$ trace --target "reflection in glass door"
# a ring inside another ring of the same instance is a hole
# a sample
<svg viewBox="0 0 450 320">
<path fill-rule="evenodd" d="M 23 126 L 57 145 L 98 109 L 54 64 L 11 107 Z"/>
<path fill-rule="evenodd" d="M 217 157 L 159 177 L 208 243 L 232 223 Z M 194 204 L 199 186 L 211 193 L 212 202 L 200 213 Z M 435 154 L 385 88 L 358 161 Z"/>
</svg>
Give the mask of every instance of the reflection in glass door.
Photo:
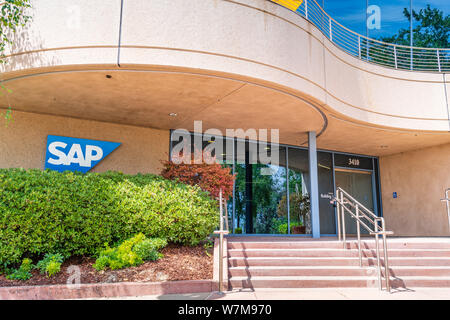
<svg viewBox="0 0 450 320">
<path fill-rule="evenodd" d="M 335 174 L 336 187 L 340 187 L 351 195 L 364 206 L 373 212 L 374 212 L 372 175 L 372 171 L 345 169 L 336 169 Z M 349 214 L 346 214 L 345 219 L 346 228 L 346 233 L 351 234 L 356 234 L 356 223 L 354 219 L 349 218 Z M 361 233 L 368 233 L 365 229 L 361 227 Z"/>
<path fill-rule="evenodd" d="M 203 134 L 189 134 L 185 137 L 172 131 L 170 154 L 173 158 L 173 148 L 180 143 L 187 143 L 187 149 L 194 153 L 198 150 L 209 152 L 219 163 L 232 169 L 236 176 L 233 195 L 227 207 L 231 225 L 235 234 L 310 234 L 312 225 L 309 200 L 310 186 L 309 154 L 306 148 L 281 145 L 274 146 L 253 141 Z M 317 156 L 318 163 L 319 205 L 320 231 L 322 235 L 334 235 L 336 231 L 335 207 L 330 202 L 336 187 L 341 187 L 368 208 L 381 215 L 381 204 L 379 194 L 379 178 L 377 160 L 372 157 L 325 151 L 318 151 Z M 350 233 L 356 233 L 355 221 L 347 217 L 346 230 Z M 274 163 L 266 159 L 275 153 Z M 199 138 L 197 143 L 195 138 Z"/>
<path fill-rule="evenodd" d="M 286 233 L 287 229 L 287 211 L 286 188 L 286 155 L 284 147 L 270 147 L 266 145 L 247 141 L 236 141 L 236 147 L 235 170 L 236 171 L 235 192 L 235 233 L 256 234 L 273 234 Z M 261 153 L 270 154 L 277 151 L 279 161 L 275 164 L 267 164 L 261 163 Z"/>
</svg>

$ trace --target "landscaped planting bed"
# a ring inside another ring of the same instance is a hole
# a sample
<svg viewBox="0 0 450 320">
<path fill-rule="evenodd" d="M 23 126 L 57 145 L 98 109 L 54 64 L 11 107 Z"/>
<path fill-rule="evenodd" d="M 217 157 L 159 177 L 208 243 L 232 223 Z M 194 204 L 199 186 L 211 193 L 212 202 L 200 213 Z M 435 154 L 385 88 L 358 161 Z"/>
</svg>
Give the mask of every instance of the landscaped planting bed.
<svg viewBox="0 0 450 320">
<path fill-rule="evenodd" d="M 95 258 L 87 257 L 72 257 L 63 263 L 61 267 L 61 271 L 52 277 L 40 274 L 38 270 L 32 271 L 33 277 L 26 281 L 16 280 L 7 280 L 5 275 L 0 275 L 0 287 L 21 286 L 45 285 L 66 284 L 69 277 L 74 272 L 68 267 L 75 266 L 80 268 L 80 283 L 105 283 L 128 282 L 152 282 L 186 280 L 205 280 L 212 279 L 213 275 L 213 263 L 212 248 L 205 248 L 204 244 L 193 246 L 183 246 L 170 244 L 160 251 L 165 256 L 157 261 L 148 261 L 138 266 L 115 270 L 98 271 L 91 266 L 95 263 Z"/>
<path fill-rule="evenodd" d="M 126 175 L 114 172 L 82 174 L 78 173 L 15 169 L 0 169 L 0 286 L 65 284 L 76 266 L 81 272 L 81 283 L 136 281 L 201 280 L 212 279 L 212 244 L 207 239 L 217 225 L 218 217 L 218 202 L 207 192 L 197 187 L 166 179 L 156 175 Z"/>
</svg>

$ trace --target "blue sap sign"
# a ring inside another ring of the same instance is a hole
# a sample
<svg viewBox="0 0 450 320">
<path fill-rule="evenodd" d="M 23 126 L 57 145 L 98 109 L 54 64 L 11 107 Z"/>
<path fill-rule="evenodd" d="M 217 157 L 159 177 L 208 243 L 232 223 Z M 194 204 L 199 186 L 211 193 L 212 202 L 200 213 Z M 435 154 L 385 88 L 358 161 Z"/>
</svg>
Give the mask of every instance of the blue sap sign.
<svg viewBox="0 0 450 320">
<path fill-rule="evenodd" d="M 50 169 L 62 172 L 67 170 L 72 171 L 79 171 L 85 173 L 91 169 L 117 148 L 121 143 L 82 139 L 67 137 L 49 135 L 47 139 L 47 144 L 45 164 L 45 169 Z"/>
</svg>

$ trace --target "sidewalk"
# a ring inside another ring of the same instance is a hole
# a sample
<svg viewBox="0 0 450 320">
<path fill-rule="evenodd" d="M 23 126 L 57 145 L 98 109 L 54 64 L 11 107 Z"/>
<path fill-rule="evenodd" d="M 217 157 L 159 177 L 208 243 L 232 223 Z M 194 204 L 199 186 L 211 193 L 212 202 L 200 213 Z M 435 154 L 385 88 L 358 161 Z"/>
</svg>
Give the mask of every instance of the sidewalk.
<svg viewBox="0 0 450 320">
<path fill-rule="evenodd" d="M 414 288 L 398 290 L 394 289 L 389 293 L 371 288 L 327 288 L 323 289 L 311 288 L 304 288 L 302 289 L 267 289 L 239 290 L 228 292 L 221 296 L 218 292 L 208 293 L 178 294 L 143 296 L 120 297 L 112 298 L 101 298 L 111 300 L 450 300 L 450 288 Z"/>
</svg>

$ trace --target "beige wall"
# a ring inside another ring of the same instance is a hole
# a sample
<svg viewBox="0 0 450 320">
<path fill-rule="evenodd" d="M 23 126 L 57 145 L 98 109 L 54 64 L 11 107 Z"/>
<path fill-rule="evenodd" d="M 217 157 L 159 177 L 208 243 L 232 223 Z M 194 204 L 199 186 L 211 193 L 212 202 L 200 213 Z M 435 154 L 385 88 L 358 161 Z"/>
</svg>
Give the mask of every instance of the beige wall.
<svg viewBox="0 0 450 320">
<path fill-rule="evenodd" d="M 6 128 L 3 117 L 0 126 L 0 168 L 18 167 L 43 169 L 45 158 L 47 135 L 55 135 L 116 142 L 123 144 L 110 154 L 91 171 L 98 172 L 109 170 L 119 171 L 130 174 L 140 173 L 160 173 L 162 160 L 168 160 L 170 131 L 166 130 L 158 130 L 147 128 L 112 124 L 108 123 L 28 113 L 13 111 L 13 120 Z"/>
<path fill-rule="evenodd" d="M 83 69 L 110 69 L 120 61 L 120 70 L 135 68 L 143 70 L 147 67 L 173 67 L 205 70 L 213 74 L 226 73 L 235 77 L 247 77 L 286 87 L 321 105 L 325 109 L 358 121 L 374 125 L 413 130 L 449 131 L 449 124 L 447 102 L 443 75 L 438 73 L 426 73 L 395 70 L 365 62 L 349 55 L 327 40 L 322 33 L 305 19 L 283 7 L 265 0 L 141 0 L 125 1 L 123 12 L 120 57 L 118 62 L 117 52 L 120 15 L 120 1 L 107 0 L 102 7 L 96 1 L 84 0 L 33 0 L 33 21 L 26 29 L 18 33 L 7 64 L 1 65 L 0 70 L 4 72 L 5 83 L 18 82 L 33 73 L 61 71 L 74 66 Z M 138 88 L 145 91 L 145 83 Z"/>
<path fill-rule="evenodd" d="M 18 167 L 43 169 L 45 156 L 47 134 L 117 142 L 122 142 L 121 146 L 99 163 L 92 171 L 97 172 L 112 170 L 133 174 L 140 172 L 158 174 L 161 169 L 160 161 L 168 158 L 169 146 L 169 131 L 69 118 L 13 111 L 13 121 L 5 128 L 3 117 L 0 126 L 0 168 Z M 440 201 L 444 194 L 444 190 L 450 186 L 450 144 L 388 156 L 380 157 L 380 173 L 384 214 L 388 228 L 394 231 L 396 236 L 442 236 L 449 235 L 445 204 Z M 392 197 L 393 191 L 398 193 L 397 200 Z"/>
<path fill-rule="evenodd" d="M 445 203 L 439 200 L 444 197 L 444 190 L 450 187 L 450 144 L 438 146 L 384 157 L 380 157 L 380 170 L 383 206 L 383 211 L 388 228 L 394 231 L 396 236 L 449 236 L 447 213 Z M 393 192 L 397 192 L 398 198 L 393 200 Z"/>
</svg>

